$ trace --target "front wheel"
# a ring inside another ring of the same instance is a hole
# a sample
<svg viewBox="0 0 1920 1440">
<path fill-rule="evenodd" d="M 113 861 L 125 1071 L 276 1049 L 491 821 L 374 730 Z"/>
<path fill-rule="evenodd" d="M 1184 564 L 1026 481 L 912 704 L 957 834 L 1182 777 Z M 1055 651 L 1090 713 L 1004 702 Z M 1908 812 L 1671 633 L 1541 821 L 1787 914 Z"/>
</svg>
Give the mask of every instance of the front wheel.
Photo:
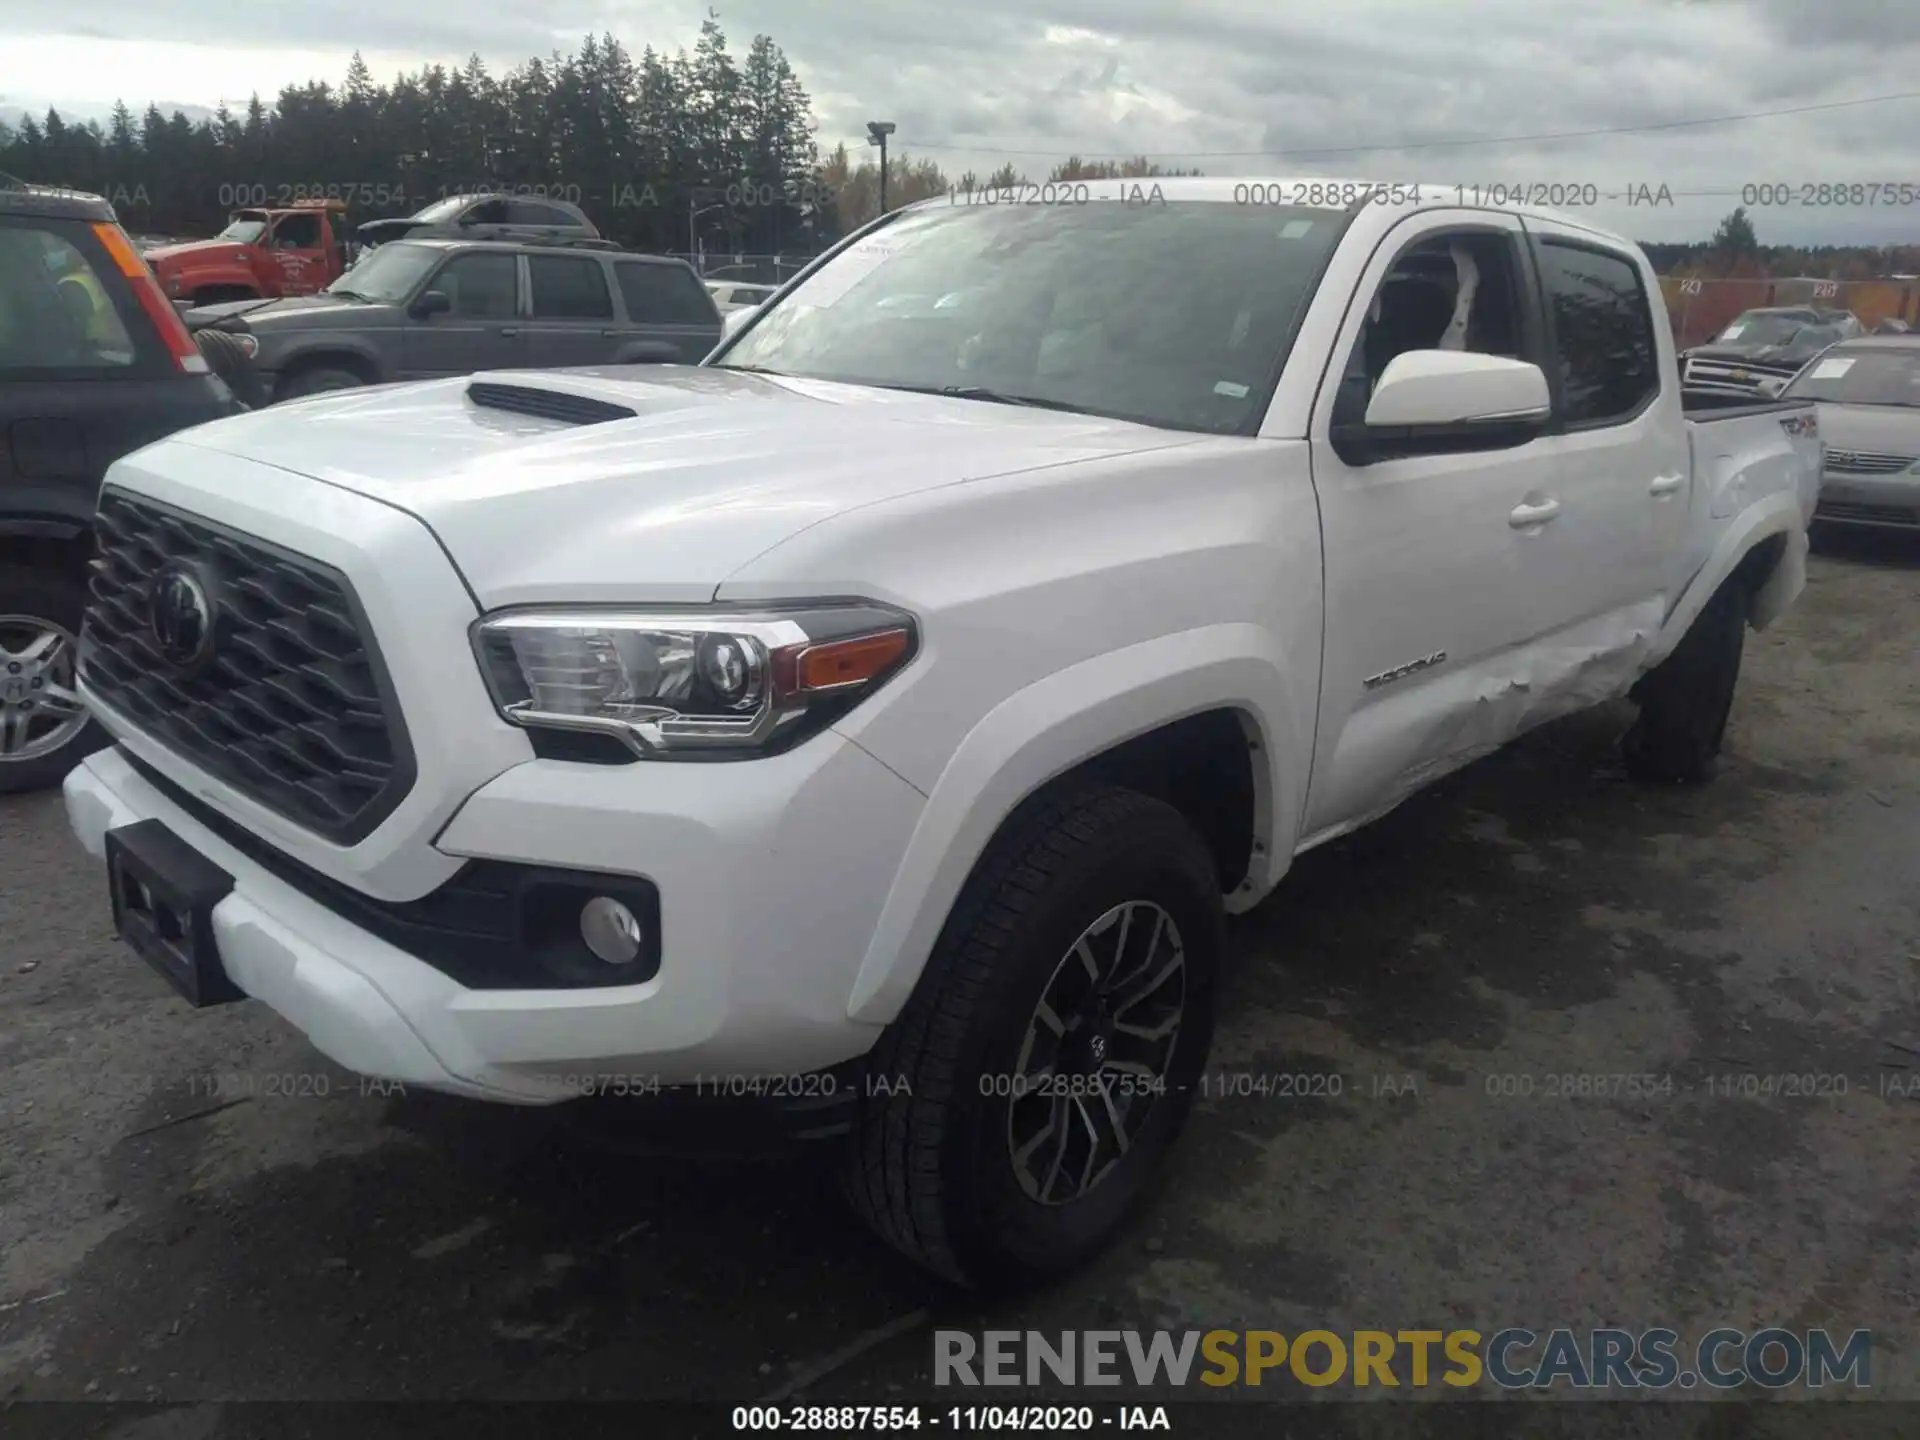
<svg viewBox="0 0 1920 1440">
<path fill-rule="evenodd" d="M 361 376 L 351 371 L 333 367 L 318 367 L 297 372 L 283 384 L 279 399 L 291 399 L 338 390 L 361 387 L 365 382 Z"/>
<path fill-rule="evenodd" d="M 87 594 L 78 582 L 55 570 L 0 567 L 0 794 L 33 791 L 57 784 L 78 761 L 108 743 L 108 736 L 88 714 L 76 686 L 77 639 Z"/>
<path fill-rule="evenodd" d="M 1218 871 L 1203 841 L 1176 809 L 1141 794 L 1103 785 L 1080 787 L 1024 808 L 1007 823 L 970 878 L 909 1002 L 869 1058 L 867 1092 L 848 1152 L 844 1186 L 856 1210 L 888 1243 L 925 1267 L 960 1284 L 997 1288 L 1050 1278 L 1078 1267 L 1110 1243 L 1136 1205 L 1185 1121 L 1210 1045 L 1223 925 Z"/>
</svg>

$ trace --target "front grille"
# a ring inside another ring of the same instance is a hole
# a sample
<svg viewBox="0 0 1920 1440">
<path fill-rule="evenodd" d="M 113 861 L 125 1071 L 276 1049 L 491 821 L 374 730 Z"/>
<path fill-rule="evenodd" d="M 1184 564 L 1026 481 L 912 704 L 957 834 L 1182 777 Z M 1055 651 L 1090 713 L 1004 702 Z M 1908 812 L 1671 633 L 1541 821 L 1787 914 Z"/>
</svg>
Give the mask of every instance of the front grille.
<svg viewBox="0 0 1920 1440">
<path fill-rule="evenodd" d="M 1816 518 L 1864 523 L 1913 527 L 1920 524 L 1920 511 L 1907 507 L 1822 500 L 1816 506 Z"/>
<path fill-rule="evenodd" d="M 99 699 L 155 739 L 262 805 L 331 841 L 354 844 L 393 812 L 414 782 L 414 758 L 399 710 L 364 615 L 344 575 L 327 566 L 172 508 L 110 488 L 103 491 L 96 523 L 97 547 L 82 646 L 82 679 Z M 161 572 L 184 571 L 198 581 L 214 612 L 212 654 L 192 670 L 163 659 L 152 625 L 151 590 Z"/>
<path fill-rule="evenodd" d="M 1720 385 L 1757 390 L 1762 379 L 1789 379 L 1798 374 L 1801 367 L 1799 363 L 1757 362 L 1730 362 L 1710 360 L 1689 359 L 1684 377 L 1687 382 Z"/>
<path fill-rule="evenodd" d="M 1863 452 L 1829 449 L 1826 453 L 1826 470 L 1832 473 L 1854 475 L 1883 475 L 1897 473 L 1913 466 L 1920 457 L 1876 452 Z"/>
</svg>

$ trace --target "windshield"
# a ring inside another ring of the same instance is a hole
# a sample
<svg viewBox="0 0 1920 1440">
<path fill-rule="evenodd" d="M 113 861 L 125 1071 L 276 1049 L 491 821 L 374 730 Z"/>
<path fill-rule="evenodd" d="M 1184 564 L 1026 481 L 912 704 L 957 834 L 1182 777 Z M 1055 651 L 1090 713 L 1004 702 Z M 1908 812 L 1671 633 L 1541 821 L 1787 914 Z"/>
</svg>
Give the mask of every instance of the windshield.
<svg viewBox="0 0 1920 1440">
<path fill-rule="evenodd" d="M 1753 345 L 1774 345 L 1786 343 L 1798 332 L 1813 322 L 1812 316 L 1761 312 L 1747 312 L 1725 328 L 1716 339 L 1716 343 L 1737 343 Z"/>
<path fill-rule="evenodd" d="M 1920 347 L 1893 349 L 1835 349 L 1807 368 L 1784 392 L 1787 397 L 1839 403 L 1920 408 Z"/>
<path fill-rule="evenodd" d="M 267 227 L 266 216 L 248 214 L 236 216 L 217 238 L 247 244 L 255 243 L 262 237 Z"/>
<path fill-rule="evenodd" d="M 1291 341 L 1293 326 L 1347 220 L 1326 209 L 1102 200 L 1066 206 L 976 202 L 913 210 L 847 248 L 763 315 L 715 365 L 909 389 L 981 391 L 1166 427 L 1223 433 L 1251 430 Z"/>
<path fill-rule="evenodd" d="M 370 251 L 349 270 L 327 287 L 327 291 L 387 303 L 397 303 L 407 297 L 441 257 L 442 252 L 436 248 L 396 241 Z"/>
<path fill-rule="evenodd" d="M 411 219 L 431 223 L 438 223 L 454 217 L 462 211 L 469 202 L 469 197 L 456 196 L 441 200 L 414 213 Z"/>
</svg>

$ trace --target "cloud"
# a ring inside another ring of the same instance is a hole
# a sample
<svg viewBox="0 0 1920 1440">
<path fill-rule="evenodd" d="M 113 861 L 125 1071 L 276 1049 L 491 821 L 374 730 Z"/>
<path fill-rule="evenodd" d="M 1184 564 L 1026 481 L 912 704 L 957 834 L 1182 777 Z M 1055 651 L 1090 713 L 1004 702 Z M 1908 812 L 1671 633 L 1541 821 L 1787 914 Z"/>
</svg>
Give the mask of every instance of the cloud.
<svg viewBox="0 0 1920 1440">
<path fill-rule="evenodd" d="M 1908 164 L 1920 99 L 1707 126 L 1673 123 L 1920 90 L 1920 3 L 1904 0 L 1619 0 L 1581 8 L 1520 0 L 1333 0 L 1312 4 L 1241 0 L 892 0 L 883 6 L 837 0 L 715 0 L 736 53 L 759 31 L 784 47 L 814 97 L 822 144 L 860 146 L 867 119 L 897 120 L 894 152 L 936 158 L 949 173 L 990 171 L 1006 160 L 1038 176 L 1057 158 L 1142 152 L 1212 174 L 1315 174 L 1489 185 L 1548 183 L 1595 187 L 1609 196 L 1665 185 L 1675 203 L 1649 210 L 1608 199 L 1591 212 L 1596 222 L 1649 239 L 1700 237 L 1755 184 L 1920 181 Z M 138 108 L 152 85 L 204 105 L 310 78 L 338 79 L 353 48 L 363 50 L 378 77 L 429 60 L 458 63 L 475 50 L 495 69 L 609 29 L 634 51 L 690 44 L 707 7 L 654 0 L 516 0 L 460 10 L 429 0 L 350 0 L 310 7 L 234 7 L 182 0 L 160 11 L 143 0 L 92 0 L 84 24 L 117 42 L 78 35 L 68 0 L 13 0 L 0 30 L 0 91 L 21 92 L 47 74 L 93 77 L 103 103 L 121 95 Z M 1794 205 L 1753 208 L 1762 240 L 1911 239 L 1920 207 L 1838 208 Z M 1664 124 L 1665 131 L 1513 140 Z"/>
</svg>

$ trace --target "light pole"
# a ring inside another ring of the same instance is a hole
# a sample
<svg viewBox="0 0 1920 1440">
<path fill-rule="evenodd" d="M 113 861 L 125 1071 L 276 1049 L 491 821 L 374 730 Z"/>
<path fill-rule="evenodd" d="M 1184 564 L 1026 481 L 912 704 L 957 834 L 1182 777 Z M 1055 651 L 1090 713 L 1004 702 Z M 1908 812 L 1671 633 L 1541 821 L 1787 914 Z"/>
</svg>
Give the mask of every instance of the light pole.
<svg viewBox="0 0 1920 1440">
<path fill-rule="evenodd" d="M 889 121 L 870 121 L 867 126 L 870 142 L 878 145 L 880 150 L 879 179 L 879 209 L 882 214 L 887 213 L 887 137 L 897 130 L 896 123 Z"/>
<path fill-rule="evenodd" d="M 699 248 L 697 238 L 697 222 L 699 217 L 709 212 L 726 208 L 725 204 L 720 202 L 697 208 L 699 191 L 695 190 L 689 201 L 689 254 L 698 266 Z"/>
</svg>

